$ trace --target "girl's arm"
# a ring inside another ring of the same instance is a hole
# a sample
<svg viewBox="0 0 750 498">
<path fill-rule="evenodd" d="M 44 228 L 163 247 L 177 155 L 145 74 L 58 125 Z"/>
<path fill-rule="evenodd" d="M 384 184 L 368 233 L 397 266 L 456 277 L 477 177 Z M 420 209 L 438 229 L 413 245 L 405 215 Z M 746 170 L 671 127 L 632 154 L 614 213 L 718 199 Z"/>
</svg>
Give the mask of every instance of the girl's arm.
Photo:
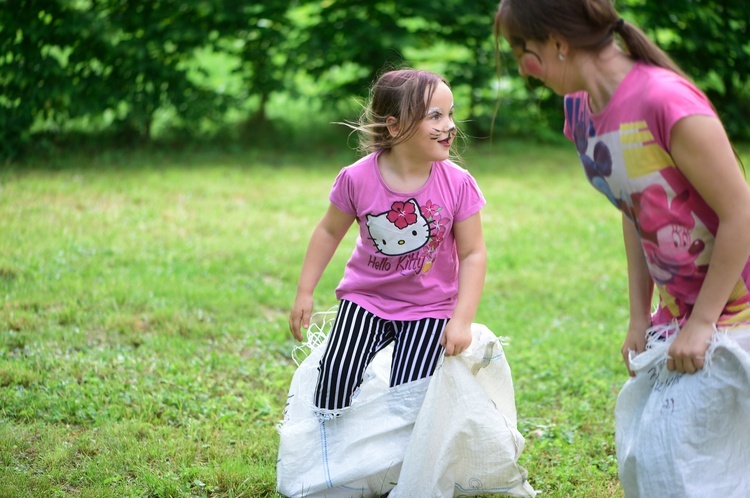
<svg viewBox="0 0 750 498">
<path fill-rule="evenodd" d="M 313 232 L 307 249 L 298 283 L 296 297 L 289 318 L 289 329 L 297 340 L 302 340 L 301 327 L 309 328 L 309 321 L 312 314 L 314 290 L 327 266 L 341 241 L 354 221 L 356 217 L 343 212 L 330 203 L 327 211 Z"/>
<path fill-rule="evenodd" d="M 479 304 L 484 285 L 486 270 L 486 248 L 483 236 L 480 214 L 476 213 L 463 221 L 456 223 L 453 227 L 459 261 L 458 282 L 458 298 L 453 314 L 447 325 L 441 341 L 447 356 L 456 355 L 468 348 L 472 341 L 471 326 Z"/>
<path fill-rule="evenodd" d="M 719 224 L 707 274 L 689 318 L 670 347 L 667 365 L 670 370 L 692 373 L 703 367 L 705 354 L 715 326 L 738 280 L 750 254 L 750 190 L 738 164 L 722 124 L 717 118 L 696 115 L 683 118 L 674 125 L 671 136 L 671 153 L 678 167 L 718 216 Z"/>
<path fill-rule="evenodd" d="M 653 294 L 653 281 L 649 272 L 640 238 L 632 221 L 623 214 L 622 218 L 623 232 L 627 263 L 630 315 L 628 331 L 624 342 L 621 351 L 626 366 L 632 377 L 633 373 L 629 367 L 630 350 L 639 353 L 645 351 L 646 343 L 646 331 L 651 325 L 651 305 Z"/>
</svg>

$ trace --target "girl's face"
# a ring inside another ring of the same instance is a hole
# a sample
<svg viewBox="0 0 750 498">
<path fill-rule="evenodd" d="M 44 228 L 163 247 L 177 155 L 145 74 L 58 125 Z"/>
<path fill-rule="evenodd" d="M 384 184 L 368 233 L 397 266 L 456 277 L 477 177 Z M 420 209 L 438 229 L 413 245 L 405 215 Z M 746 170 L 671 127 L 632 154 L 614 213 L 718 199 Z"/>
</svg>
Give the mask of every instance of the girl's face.
<svg viewBox="0 0 750 498">
<path fill-rule="evenodd" d="M 450 148 L 456 135 L 456 129 L 453 119 L 454 105 L 452 92 L 448 86 L 441 82 L 437 86 L 427 107 L 426 113 L 421 122 L 415 134 L 398 146 L 404 146 L 403 151 L 408 147 L 408 152 L 413 155 L 415 160 L 434 162 L 448 159 Z"/>
</svg>

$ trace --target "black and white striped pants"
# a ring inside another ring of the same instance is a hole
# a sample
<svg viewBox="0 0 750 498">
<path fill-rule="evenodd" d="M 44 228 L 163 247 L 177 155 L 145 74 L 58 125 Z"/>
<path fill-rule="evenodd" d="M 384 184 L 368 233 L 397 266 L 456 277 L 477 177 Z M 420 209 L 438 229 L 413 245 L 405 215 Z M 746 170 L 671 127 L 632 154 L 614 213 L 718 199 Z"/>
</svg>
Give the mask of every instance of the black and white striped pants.
<svg viewBox="0 0 750 498">
<path fill-rule="evenodd" d="M 329 339 L 328 344 L 319 365 L 319 372 L 315 395 L 315 404 L 319 409 L 338 410 L 350 406 L 352 395 L 362 381 L 366 369 L 376 354 L 393 341 L 394 347 L 390 377 L 390 387 L 432 376 L 443 350 L 440 340 L 448 319 L 426 318 L 415 321 L 398 321 L 382 319 L 350 301 L 342 300 Z"/>
</svg>

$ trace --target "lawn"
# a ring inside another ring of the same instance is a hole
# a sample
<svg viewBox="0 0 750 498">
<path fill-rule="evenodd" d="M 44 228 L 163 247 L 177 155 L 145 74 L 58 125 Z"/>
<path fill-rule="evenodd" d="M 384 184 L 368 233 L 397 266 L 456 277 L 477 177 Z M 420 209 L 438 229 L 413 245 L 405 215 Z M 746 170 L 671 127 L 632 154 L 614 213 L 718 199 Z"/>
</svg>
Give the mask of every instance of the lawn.
<svg viewBox="0 0 750 498">
<path fill-rule="evenodd" d="M 285 324 L 310 231 L 326 208 L 328 191 L 338 169 L 355 158 L 353 151 L 322 148 L 301 152 L 254 150 L 142 150 L 63 154 L 0 168 L 0 497 L 275 497 L 276 432 L 295 365 L 290 356 L 295 343 Z M 473 145 L 462 154 L 488 200 L 483 216 L 489 259 L 487 285 L 476 320 L 509 340 L 505 350 L 513 373 L 519 422 L 527 446 L 520 462 L 528 471 L 531 484 L 546 497 L 622 497 L 617 478 L 612 415 L 617 394 L 627 375 L 618 353 L 627 322 L 627 289 L 618 213 L 587 184 L 572 147 L 517 142 Z M 325 311 L 336 303 L 333 293 L 354 240 L 352 231 L 328 268 L 316 292 L 316 310 Z"/>
</svg>

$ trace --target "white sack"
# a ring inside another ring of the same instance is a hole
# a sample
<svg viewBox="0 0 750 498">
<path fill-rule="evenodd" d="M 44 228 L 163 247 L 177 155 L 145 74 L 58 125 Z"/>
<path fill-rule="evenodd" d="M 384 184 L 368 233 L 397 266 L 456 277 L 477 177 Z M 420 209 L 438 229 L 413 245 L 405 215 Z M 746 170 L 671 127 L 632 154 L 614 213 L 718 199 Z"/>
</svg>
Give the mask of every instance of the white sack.
<svg viewBox="0 0 750 498">
<path fill-rule="evenodd" d="M 499 340 L 485 326 L 473 324 L 474 341 L 470 348 L 459 356 L 446 358 L 433 377 L 390 388 L 388 382 L 392 351 L 391 346 L 379 353 L 370 365 L 350 407 L 334 418 L 317 416 L 313 401 L 313 393 L 317 379 L 319 362 L 325 347 L 325 333 L 313 333 L 312 349 L 293 376 L 283 422 L 278 427 L 280 441 L 277 465 L 277 492 L 288 497 L 320 498 L 378 497 L 390 491 L 389 497 L 441 497 L 495 493 L 503 493 L 515 496 L 534 496 L 534 491 L 526 481 L 526 471 L 515 463 L 525 446 L 523 438 L 516 429 L 516 412 L 510 371 Z M 431 393 L 423 406 L 428 385 Z M 330 327 L 330 319 L 322 328 Z"/>
<path fill-rule="evenodd" d="M 349 408 L 340 411 L 340 416 L 328 419 L 316 415 L 313 396 L 318 374 L 318 365 L 325 348 L 325 333 L 317 336 L 319 342 L 299 366 L 292 379 L 283 421 L 278 428 L 280 439 L 277 467 L 277 491 L 284 496 L 314 498 L 378 497 L 392 489 L 398 477 L 405 449 L 430 379 L 425 379 L 389 388 L 389 378 L 392 350 L 392 345 L 378 353 L 368 368 L 362 384 Z M 322 325 L 330 328 L 332 318 Z"/>
<path fill-rule="evenodd" d="M 693 375 L 667 371 L 666 364 L 669 342 L 658 343 L 632 359 L 630 365 L 636 376 L 627 381 L 619 394 L 615 411 L 617 455 L 622 486 L 628 498 L 686 498 L 695 497 L 746 498 L 750 496 L 750 353 L 750 329 L 727 333 L 717 332 L 707 353 L 705 367 Z"/>
<path fill-rule="evenodd" d="M 492 332 L 483 325 L 472 324 L 473 341 L 470 347 L 458 356 L 446 357 L 434 374 L 418 417 L 407 449 L 398 483 L 389 496 L 393 498 L 472 496 L 484 494 L 501 494 L 523 497 L 534 497 L 536 493 L 527 481 L 527 471 L 516 463 L 523 450 L 525 441 L 516 428 L 516 410 L 511 372 L 500 341 Z"/>
</svg>

